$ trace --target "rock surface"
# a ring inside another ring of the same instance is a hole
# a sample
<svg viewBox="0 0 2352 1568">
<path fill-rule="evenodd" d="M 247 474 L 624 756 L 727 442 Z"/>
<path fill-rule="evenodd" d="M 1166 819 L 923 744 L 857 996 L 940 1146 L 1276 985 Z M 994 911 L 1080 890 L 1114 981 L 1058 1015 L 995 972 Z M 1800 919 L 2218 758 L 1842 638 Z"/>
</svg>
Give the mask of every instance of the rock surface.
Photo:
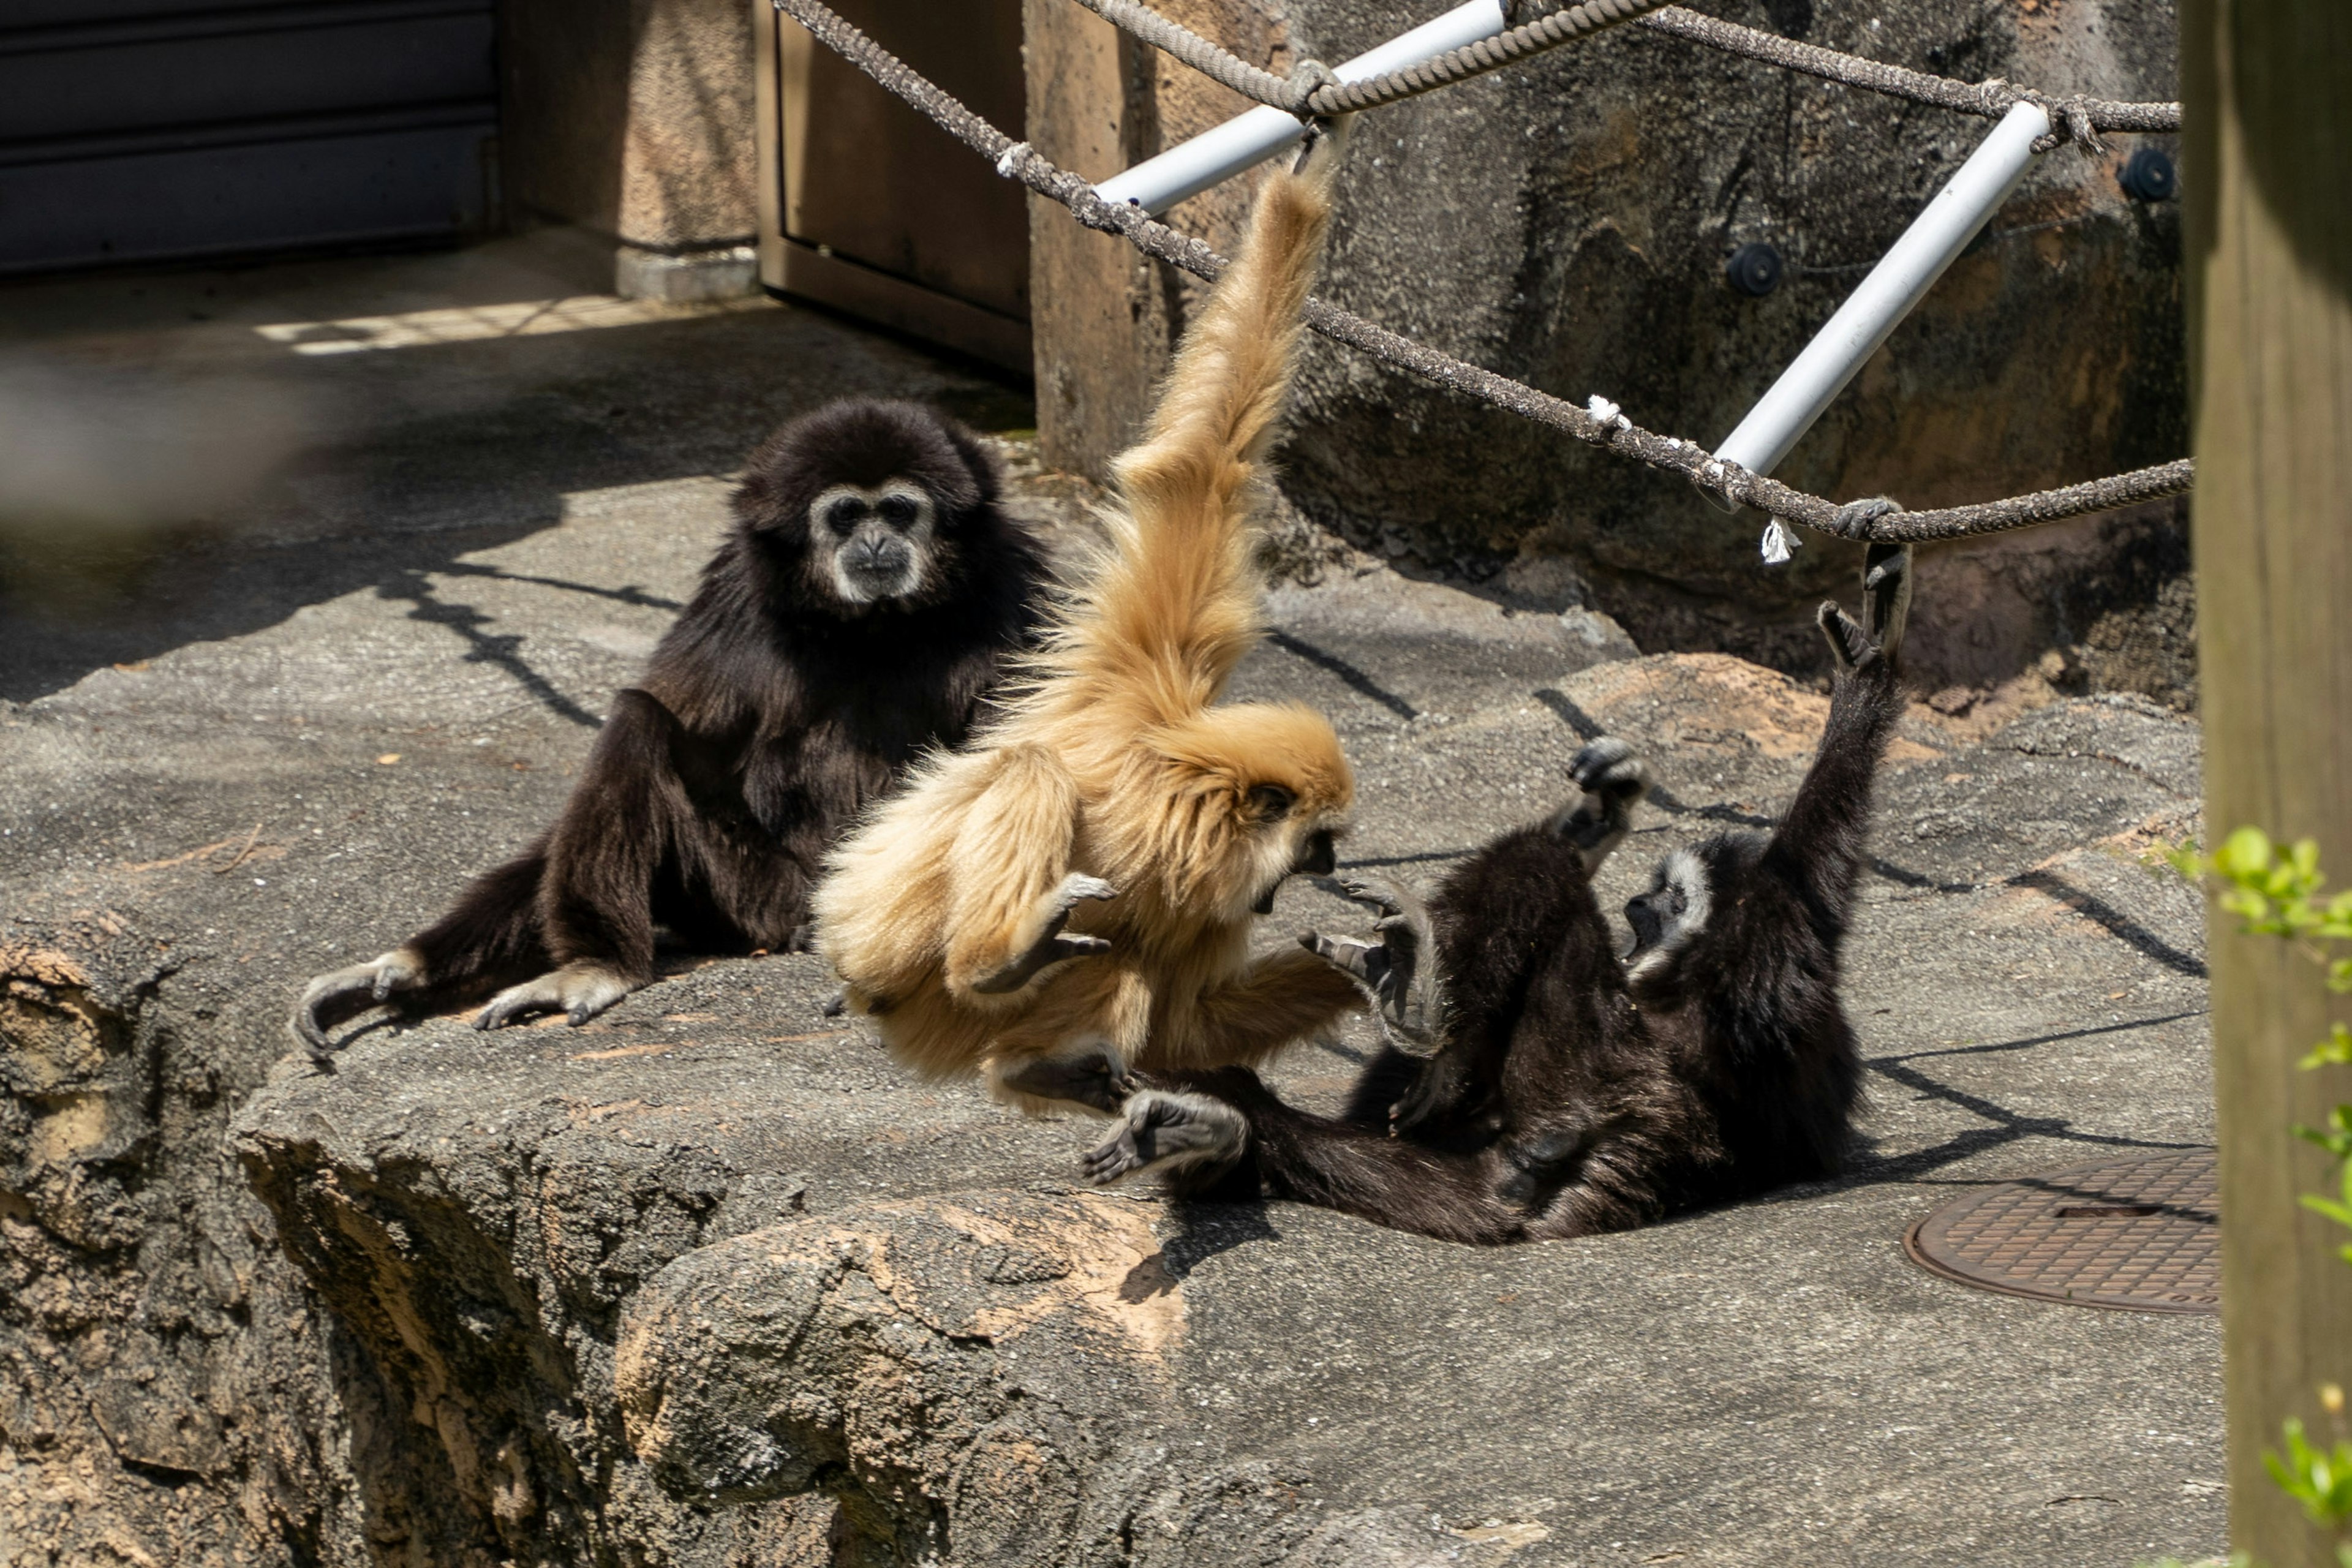
<svg viewBox="0 0 2352 1568">
<path fill-rule="evenodd" d="M 2095 1314 L 1969 1293 L 1911 1269 L 1897 1238 L 1956 1185 L 2210 1136 L 2197 903 L 2113 852 L 2194 825 L 2194 728 L 2148 703 L 2015 693 L 1907 721 L 1885 791 L 1851 989 L 1876 1090 L 1869 1151 L 1848 1180 L 1623 1237 L 1496 1253 L 1464 1251 L 1287 1205 L 1190 1210 L 1072 1186 L 1092 1124 L 1017 1120 L 962 1086 L 919 1086 L 821 1014 L 828 981 L 805 957 L 688 963 L 595 1024 L 479 1036 L 457 1019 L 360 1030 L 331 1075 L 288 1058 L 281 1017 L 301 976 L 389 945 L 541 824 L 722 526 L 725 467 L 754 432 L 800 402 L 857 386 L 1002 407 L 1002 395 L 895 347 L 790 310 L 317 358 L 268 348 L 253 323 L 353 314 L 323 268 L 302 298 L 264 297 L 254 276 L 193 279 L 73 318 L 48 362 L 217 388 L 227 366 L 332 416 L 289 480 L 199 538 L 146 533 L 24 578 L 0 626 L 0 1563 L 266 1564 L 1087 1563 L 1386 1563 L 2115 1562 L 2221 1545 L 2219 1339 L 2210 1322 Z M 1551 804 L 1580 740 L 1605 729 L 1648 749 L 1666 786 L 1610 876 L 1620 899 L 1665 847 L 1769 813 L 1795 784 L 1823 710 L 1804 685 L 1725 655 L 1638 657 L 1613 622 L 1341 567 L 1274 597 L 1277 635 L 1235 685 L 1332 712 L 1360 774 L 1353 863 L 1416 876 Z M 1284 1064 L 1288 1092 L 1328 1104 L 1368 1043 L 1356 1033 Z M 1265 938 L 1354 915 L 1305 889 L 1288 891 Z M 1070 526 L 1072 488 L 1032 474 L 1019 483 L 1042 521 Z M 401 285 L 445 305 L 444 258 Z"/>
<path fill-rule="evenodd" d="M 1465 1251 L 1288 1205 L 1187 1207 L 1068 1184 L 1093 1123 L 1021 1121 L 961 1087 L 909 1084 L 870 1043 L 821 1017 L 829 981 L 812 959 L 735 961 L 689 968 L 595 1024 L 484 1037 L 453 1021 L 362 1035 L 327 1077 L 289 1061 L 242 1115 L 236 1145 L 293 1251 L 417 1424 L 414 1518 L 437 1508 L 434 1559 L 680 1563 L 1475 1563 L 2112 1561 L 2220 1541 L 2218 1338 L 2212 1322 L 2074 1311 L 1961 1291 L 1907 1265 L 1897 1238 L 1955 1185 L 2209 1137 L 2197 903 L 2116 853 L 2194 822 L 2194 734 L 2160 709 L 2116 699 L 2045 706 L 1970 742 L 1920 718 L 1898 742 L 1854 963 L 1853 1003 L 1873 1068 L 1872 1147 L 1849 1179 L 1624 1237 L 1499 1252 Z M 1661 656 L 1492 684 L 1475 708 L 1414 667 L 1412 634 L 1321 661 L 1271 648 L 1244 684 L 1328 703 L 1364 775 L 1354 864 L 1423 871 L 1550 799 L 1564 759 L 1588 731 L 1639 737 L 1662 768 L 1661 809 L 1611 872 L 1623 892 L 1664 846 L 1769 813 L 1809 756 L 1823 702 L 1782 677 L 1725 656 Z M 1354 1034 L 1285 1064 L 1290 1091 L 1328 1104 L 1369 1042 Z M 1292 891 L 1268 934 L 1347 917 L 1318 893 Z"/>
<path fill-rule="evenodd" d="M 853 389 L 936 398 L 999 425 L 1026 422 L 1020 398 L 878 339 L 772 306 L 736 315 L 642 312 L 610 329 L 465 335 L 469 308 L 577 298 L 609 285 L 609 255 L 551 236 L 465 253 L 13 286 L 0 365 L 0 1563 L 11 1568 L 354 1563 L 399 1558 L 405 1525 L 380 1483 L 411 1426 L 304 1284 L 220 1140 L 232 1112 L 287 1047 L 282 1017 L 299 977 L 402 933 L 554 808 L 613 689 L 636 670 L 711 545 L 731 464 L 783 414 Z M 299 355 L 257 326 L 428 310 L 410 349 Z"/>
</svg>

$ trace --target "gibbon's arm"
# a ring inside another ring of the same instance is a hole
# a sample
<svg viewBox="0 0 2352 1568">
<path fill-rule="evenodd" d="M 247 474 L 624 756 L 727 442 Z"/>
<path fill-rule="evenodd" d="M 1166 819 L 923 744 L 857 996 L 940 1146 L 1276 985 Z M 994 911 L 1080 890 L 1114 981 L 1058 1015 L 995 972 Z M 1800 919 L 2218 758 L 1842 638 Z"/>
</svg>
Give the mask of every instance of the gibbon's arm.
<svg viewBox="0 0 2352 1568">
<path fill-rule="evenodd" d="M 951 889 L 947 914 L 944 976 L 949 991 L 961 1002 L 985 1005 L 991 998 L 1019 991 L 1042 967 L 1061 958 L 1090 956 L 1108 949 L 1099 939 L 1064 934 L 1063 928 L 1078 900 L 1112 897 L 1113 889 L 1096 879 L 1070 874 L 1069 858 L 1081 811 L 1079 790 L 1067 771 L 1042 746 L 1013 744 L 991 758 L 990 776 L 958 826 L 947 863 Z"/>
<path fill-rule="evenodd" d="M 1889 660 L 1874 654 L 1852 671 L 1834 674 L 1831 708 L 1817 753 L 1797 794 L 1771 836 L 1765 860 L 1779 875 L 1809 890 L 1818 908 L 1846 910 L 1866 847 L 1875 776 L 1903 704 L 1900 681 Z"/>
<path fill-rule="evenodd" d="M 1184 340 L 1145 438 L 1114 465 L 1126 512 L 1110 520 L 1118 550 L 1083 607 L 1063 652 L 1070 673 L 1089 676 L 1144 702 L 1147 722 L 1180 717 L 1213 700 L 1258 633 L 1257 577 L 1252 560 L 1253 482 L 1277 425 L 1296 358 L 1301 312 L 1316 271 L 1330 207 L 1328 189 L 1336 136 L 1326 134 L 1307 174 L 1276 172 L 1259 193 L 1245 245 Z"/>
<path fill-rule="evenodd" d="M 1363 994 L 1343 971 L 1310 951 L 1293 949 L 1277 952 L 1255 963 L 1237 978 L 1202 995 L 1198 1001 L 1203 1066 L 1254 1065 L 1349 1013 L 1369 1007 Z"/>
</svg>

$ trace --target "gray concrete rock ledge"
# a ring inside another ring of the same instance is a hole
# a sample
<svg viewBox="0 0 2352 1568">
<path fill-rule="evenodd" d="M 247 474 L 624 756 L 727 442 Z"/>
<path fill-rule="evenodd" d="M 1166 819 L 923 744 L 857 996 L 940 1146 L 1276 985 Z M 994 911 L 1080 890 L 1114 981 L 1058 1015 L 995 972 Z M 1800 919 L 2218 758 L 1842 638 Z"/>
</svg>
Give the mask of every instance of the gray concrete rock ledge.
<svg viewBox="0 0 2352 1568">
<path fill-rule="evenodd" d="M 1014 1120 L 963 1087 L 917 1085 L 819 1013 L 825 978 L 803 957 L 688 964 L 590 1026 L 478 1036 L 457 1019 L 361 1033 L 331 1076 L 284 1058 L 283 1010 L 302 976 L 392 944 L 543 823 L 724 525 L 725 471 L 776 418 L 850 390 L 927 397 L 1008 434 L 1034 417 L 1023 399 L 835 321 L 780 308 L 351 354 L 299 355 L 256 326 L 569 296 L 604 286 L 520 243 L 458 254 L 20 286 L 0 374 L 17 410 L 80 410 L 83 458 L 103 467 L 127 406 L 160 451 L 291 453 L 252 494 L 111 521 L 0 537 L 0 1555 L 4 1568 L 458 1568 L 488 1563 L 2116 1563 L 2222 1544 L 2219 1342 L 2211 1322 L 2095 1314 L 1966 1292 L 1902 1261 L 1902 1228 L 1966 1184 L 2212 1136 L 2197 900 L 2131 864 L 2133 847 L 2195 826 L 2198 739 L 2189 721 L 2132 699 L 2063 700 L 2031 679 L 1907 722 L 1887 777 L 1849 986 L 1876 1092 L 1868 1150 L 1846 1181 L 1620 1237 L 1487 1254 L 1286 1205 L 1192 1210 L 1071 1186 L 1091 1125 Z M 1579 742 L 1605 729 L 1648 749 L 1665 784 L 1603 891 L 1620 900 L 1660 851 L 1771 812 L 1793 786 L 1822 719 L 1813 690 L 1720 654 L 1644 658 L 1560 576 L 1477 597 L 1332 555 L 1320 585 L 1285 588 L 1236 694 L 1305 700 L 1334 716 L 1360 774 L 1355 865 L 1418 876 L 1553 804 Z M 1009 438 L 1020 505 L 1051 532 L 1082 530 L 1082 497 Z M 1355 1033 L 1282 1064 L 1286 1092 L 1328 1104 L 1368 1044 Z M 1922 595 L 1969 613 L 1966 562 L 1924 557 Z M 1353 914 L 1294 889 L 1265 938 Z M 142 460 L 184 495 L 200 466 Z"/>
<path fill-rule="evenodd" d="M 240 1114 L 232 1141 L 290 1252 L 406 1422 L 379 1467 L 378 1533 L 415 1563 L 1079 1564 L 2121 1563 L 2221 1542 L 2218 1336 L 2211 1322 L 2045 1307 L 1959 1289 L 1906 1263 L 1901 1231 L 1960 1185 L 2126 1151 L 2209 1141 L 2197 902 L 2129 861 L 2132 846 L 2189 826 L 2198 786 L 2194 731 L 2152 704 L 2116 700 L 2052 703 L 1972 742 L 1916 719 L 1896 746 L 1851 987 L 1874 1069 L 1873 1146 L 1848 1179 L 1626 1236 L 1494 1252 L 1447 1247 L 1295 1205 L 1185 1206 L 1071 1184 L 1091 1122 L 1022 1121 L 962 1086 L 911 1083 L 866 1038 L 821 1017 L 828 984 L 816 961 L 790 956 L 688 966 L 599 1023 L 481 1037 L 456 1019 L 365 1033 L 328 1075 L 288 1060 Z M 1718 655 L 1601 662 L 1508 708 L 1450 715 L 1370 638 L 1346 656 L 1262 655 L 1248 683 L 1333 700 L 1366 777 L 1358 863 L 1431 868 L 1524 808 L 1476 781 L 1516 776 L 1535 802 L 1586 729 L 1641 737 L 1660 762 L 1665 803 L 1612 874 L 1629 882 L 1663 847 L 1770 810 L 1807 760 L 1823 700 L 1781 677 Z M 1355 1035 L 1296 1054 L 1280 1076 L 1300 1099 L 1328 1100 L 1369 1042 Z M 1269 935 L 1340 915 L 1319 893 L 1291 891 Z M 1343 635 L 1345 594 L 1303 620 L 1328 644 Z"/>
</svg>

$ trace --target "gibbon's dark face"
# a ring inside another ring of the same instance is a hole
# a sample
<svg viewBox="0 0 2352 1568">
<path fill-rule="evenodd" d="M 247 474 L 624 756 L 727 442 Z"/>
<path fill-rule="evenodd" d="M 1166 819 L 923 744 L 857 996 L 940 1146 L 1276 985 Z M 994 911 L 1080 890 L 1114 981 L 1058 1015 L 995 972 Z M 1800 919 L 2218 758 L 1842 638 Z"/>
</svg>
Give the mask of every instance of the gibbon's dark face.
<svg viewBox="0 0 2352 1568">
<path fill-rule="evenodd" d="M 1623 910 L 1634 940 L 1622 956 L 1629 962 L 1670 949 L 1705 927 L 1709 912 L 1709 889 L 1712 868 L 1706 858 L 1689 851 L 1675 851 L 1664 859 L 1655 870 L 1650 889 L 1628 901 Z"/>
<path fill-rule="evenodd" d="M 835 403 L 782 428 L 754 453 L 734 503 L 751 541 L 803 606 L 850 618 L 886 609 L 914 609 L 945 601 L 959 587 L 962 540 L 995 503 L 1000 484 L 993 462 L 969 430 L 919 405 L 856 399 Z"/>
<path fill-rule="evenodd" d="M 1336 839 L 1333 828 L 1321 823 L 1297 821 L 1296 794 L 1280 784 L 1261 784 L 1248 791 L 1246 808 L 1258 835 L 1268 841 L 1271 876 L 1249 908 L 1255 915 L 1270 915 L 1282 883 L 1293 875 L 1328 875 L 1336 869 Z"/>
<path fill-rule="evenodd" d="M 915 596 L 923 586 L 938 521 L 938 505 L 930 492 L 910 480 L 893 479 L 877 488 L 837 484 L 819 493 L 807 510 L 811 561 L 824 563 L 835 591 L 845 605 L 861 605 Z"/>
</svg>

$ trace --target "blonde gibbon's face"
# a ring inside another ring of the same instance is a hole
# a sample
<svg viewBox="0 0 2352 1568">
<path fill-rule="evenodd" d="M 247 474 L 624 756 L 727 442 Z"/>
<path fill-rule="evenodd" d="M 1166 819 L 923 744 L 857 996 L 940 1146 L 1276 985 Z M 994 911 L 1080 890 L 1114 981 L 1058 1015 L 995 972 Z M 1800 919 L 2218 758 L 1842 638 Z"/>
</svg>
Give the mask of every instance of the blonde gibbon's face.
<svg viewBox="0 0 2352 1568">
<path fill-rule="evenodd" d="M 1347 829 L 1345 816 L 1302 806 L 1297 793 L 1279 783 L 1261 782 L 1246 788 L 1242 805 L 1244 859 L 1240 879 L 1244 887 L 1257 889 L 1246 906 L 1252 914 L 1269 915 L 1282 881 L 1296 874 L 1328 875 L 1336 870 L 1336 841 Z"/>
<path fill-rule="evenodd" d="M 1347 830 L 1353 775 L 1327 721 L 1310 710 L 1289 705 L 1236 704 L 1218 708 L 1155 738 L 1167 786 L 1158 861 L 1171 873 L 1169 892 L 1177 901 L 1231 922 L 1269 912 L 1281 882 L 1295 874 L 1326 874 L 1336 867 L 1336 842 Z"/>
</svg>

